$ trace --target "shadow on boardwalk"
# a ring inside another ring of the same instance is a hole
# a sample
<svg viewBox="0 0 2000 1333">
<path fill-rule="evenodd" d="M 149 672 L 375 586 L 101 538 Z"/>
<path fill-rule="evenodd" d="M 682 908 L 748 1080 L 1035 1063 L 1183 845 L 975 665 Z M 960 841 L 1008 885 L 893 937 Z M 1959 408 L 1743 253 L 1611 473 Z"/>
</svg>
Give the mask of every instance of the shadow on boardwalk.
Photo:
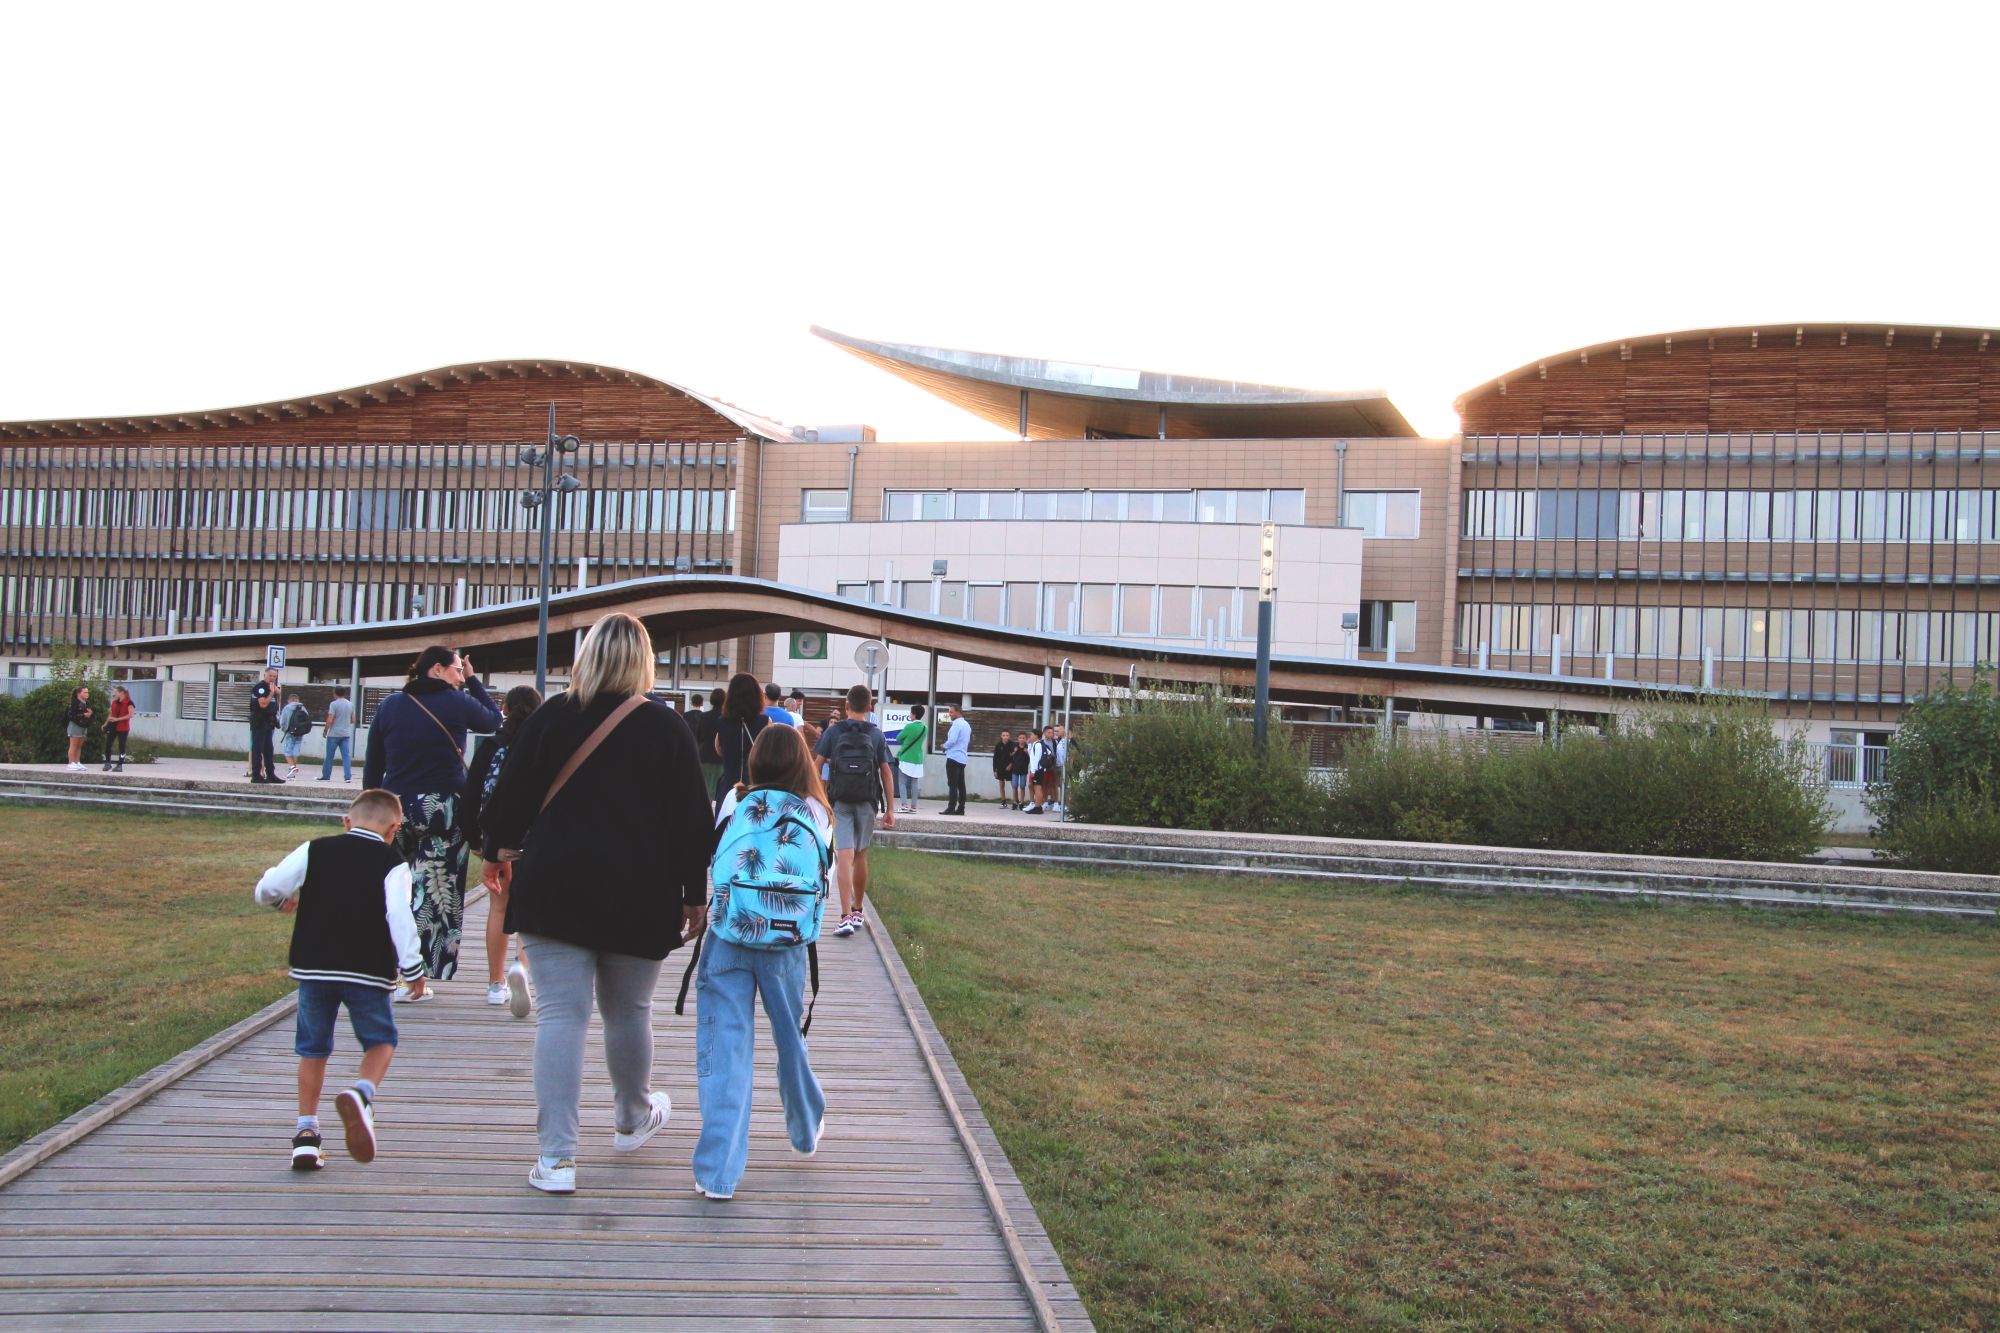
<svg viewBox="0 0 2000 1333">
<path fill-rule="evenodd" d="M 1001 1216 L 1063 1330 L 1090 1324 L 1018 1183 L 919 1000 L 913 1029 L 896 995 L 916 996 L 885 934 L 825 941 L 812 1058 L 829 1096 L 825 1142 L 811 1160 L 790 1152 L 779 1112 L 768 1039 L 760 1039 L 750 1165 L 733 1202 L 707 1202 L 694 1194 L 689 1161 L 699 1121 L 693 1078 L 693 1018 L 671 1015 L 685 954 L 669 959 L 657 1003 L 655 1083 L 675 1099 L 670 1127 L 638 1154 L 616 1154 L 596 1023 L 586 1070 L 577 1196 L 539 1196 L 524 1181 L 536 1149 L 530 1072 L 534 1027 L 484 1003 L 483 903 L 469 909 L 461 976 L 432 1004 L 398 1008 L 402 1042 L 379 1104 L 382 1157 L 366 1168 L 345 1157 L 328 1101 L 328 1167 L 318 1175 L 295 1176 L 288 1163 L 295 1064 L 289 1001 L 276 1021 L 23 1172 L 0 1192 L 0 1317 L 40 1329 L 520 1329 L 627 1322 L 649 1328 L 863 1329 L 894 1319 L 913 1327 L 1035 1328 L 1038 1320 Z M 956 1106 L 1003 1205 L 996 1213 L 953 1118 Z M 356 1053 L 343 1021 L 328 1092 L 352 1075 Z M 921 1031 L 953 1096 L 941 1098 L 916 1031 Z M 6 1159 L 44 1152 L 62 1126 Z"/>
</svg>

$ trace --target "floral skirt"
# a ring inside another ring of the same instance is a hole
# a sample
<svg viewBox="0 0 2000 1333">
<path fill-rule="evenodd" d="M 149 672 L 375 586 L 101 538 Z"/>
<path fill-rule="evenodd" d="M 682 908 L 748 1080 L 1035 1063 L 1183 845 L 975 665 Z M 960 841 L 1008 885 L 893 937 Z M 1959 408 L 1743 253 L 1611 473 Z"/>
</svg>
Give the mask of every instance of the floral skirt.
<svg viewBox="0 0 2000 1333">
<path fill-rule="evenodd" d="M 398 837 L 398 847 L 409 863 L 412 875 L 412 905 L 426 976 L 449 980 L 455 973 L 462 932 L 469 853 L 466 837 L 456 818 L 457 793 L 404 796 L 404 821 Z"/>
</svg>

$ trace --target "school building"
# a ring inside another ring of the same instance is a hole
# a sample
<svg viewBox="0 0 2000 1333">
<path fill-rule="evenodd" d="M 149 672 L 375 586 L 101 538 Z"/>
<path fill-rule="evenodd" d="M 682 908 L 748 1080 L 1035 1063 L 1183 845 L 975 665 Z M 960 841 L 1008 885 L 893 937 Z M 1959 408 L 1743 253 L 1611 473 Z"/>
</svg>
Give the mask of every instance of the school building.
<svg viewBox="0 0 2000 1333">
<path fill-rule="evenodd" d="M 1825 740 L 1889 731 L 1906 700 L 2000 658 L 2000 354 L 1982 329 L 1823 324 L 1683 331 L 1567 350 L 1494 377 L 1460 398 L 1461 434 L 1422 440 L 1381 392 L 1315 391 L 817 335 L 1012 432 L 1010 442 L 890 442 L 863 426 L 791 427 L 662 379 L 578 362 L 484 362 L 281 403 L 153 416 L 0 423 L 0 662 L 17 690 L 43 672 L 58 642 L 104 657 L 180 723 L 236 720 L 260 640 L 328 639 L 327 629 L 434 620 L 440 636 L 505 619 L 537 590 L 540 517 L 519 502 L 541 475 L 517 460 L 555 425 L 584 442 L 565 462 L 582 485 L 555 500 L 554 589 L 652 588 L 661 578 L 736 576 L 950 622 L 953 643 L 1112 645 L 1139 663 L 1170 654 L 1248 655 L 1254 645 L 1262 524 L 1277 525 L 1275 644 L 1280 654 L 1356 683 L 1317 691 L 1320 708 L 1364 710 L 1425 669 L 1482 699 L 1660 686 L 1747 689 Z M 825 694 L 854 681 L 856 635 L 719 615 L 678 624 L 661 676 L 690 691 L 742 669 Z M 1047 668 L 1010 649 L 943 660 L 934 688 L 985 706 L 1032 705 L 1044 695 Z M 889 689 L 910 698 L 932 690 L 929 655 L 891 646 Z M 322 682 L 359 675 L 358 655 L 293 671 Z M 163 648 L 200 642 L 216 650 L 205 668 Z"/>
</svg>

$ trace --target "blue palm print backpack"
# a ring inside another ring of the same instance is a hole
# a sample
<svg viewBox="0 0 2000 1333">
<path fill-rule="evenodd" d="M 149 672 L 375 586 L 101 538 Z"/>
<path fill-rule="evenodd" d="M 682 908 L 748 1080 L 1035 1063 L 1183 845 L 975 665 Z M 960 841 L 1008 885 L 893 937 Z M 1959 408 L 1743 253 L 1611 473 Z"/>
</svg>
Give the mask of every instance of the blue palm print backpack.
<svg viewBox="0 0 2000 1333">
<path fill-rule="evenodd" d="M 781 789 L 755 789 L 745 794 L 720 835 L 710 868 L 710 928 L 722 940 L 747 948 L 781 949 L 813 944 L 819 936 L 828 891 L 826 874 L 831 856 L 806 799 Z"/>
</svg>

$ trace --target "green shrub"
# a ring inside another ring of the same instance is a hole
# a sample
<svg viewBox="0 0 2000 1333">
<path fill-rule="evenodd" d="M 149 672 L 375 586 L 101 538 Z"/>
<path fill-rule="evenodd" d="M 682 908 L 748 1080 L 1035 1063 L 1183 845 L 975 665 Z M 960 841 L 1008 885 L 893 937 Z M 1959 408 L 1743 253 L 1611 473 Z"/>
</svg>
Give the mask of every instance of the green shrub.
<svg viewBox="0 0 2000 1333">
<path fill-rule="evenodd" d="M 56 644 L 53 650 L 49 682 L 17 700 L 18 745 L 24 753 L 16 762 L 51 763 L 66 760 L 68 751 L 65 718 L 70 699 L 78 686 L 89 686 L 93 716 L 87 728 L 82 755 L 84 762 L 101 762 L 103 747 L 102 721 L 108 716 L 109 690 L 103 667 L 65 644 Z"/>
<path fill-rule="evenodd" d="M 1266 754 L 1259 756 L 1239 698 L 1215 687 L 1176 693 L 1153 687 L 1121 699 L 1118 713 L 1096 713 L 1079 746 L 1080 760 L 1072 774 L 1068 802 L 1078 818 L 1097 823 L 1188 829 L 1284 833 L 1317 832 L 1323 821 L 1324 791 L 1311 774 L 1304 751 L 1273 728 Z"/>
<path fill-rule="evenodd" d="M 1949 687 L 1916 699 L 1906 708 L 1903 724 L 1890 741 L 1881 778 L 1870 786 L 1865 802 L 1876 819 L 1875 832 L 1881 849 L 1897 860 L 1916 868 L 1990 874 L 2000 872 L 1994 829 L 2000 826 L 2000 702 L 1988 681 L 1981 679 L 1964 689 Z"/>
<path fill-rule="evenodd" d="M 1825 792 L 1808 771 L 1803 747 L 1780 740 L 1764 711 L 1738 701 L 1709 700 L 1693 706 L 1656 706 L 1603 735 L 1569 733 L 1557 743 L 1507 750 L 1488 750 L 1470 737 L 1406 735 L 1389 749 L 1370 742 L 1355 750 L 1329 801 L 1328 833 L 1341 836 L 1694 857 L 1767 860 L 1795 859 L 1816 850 L 1831 820 Z"/>
<path fill-rule="evenodd" d="M 33 752 L 27 736 L 22 700 L 10 695 L 0 695 L 0 763 L 22 763 L 33 762 Z"/>
<path fill-rule="evenodd" d="M 1905 813 L 1892 832 L 1881 836 L 1878 847 L 1897 862 L 1927 870 L 1986 875 L 2000 873 L 2000 810 L 1985 792 L 1965 791 L 1941 798 L 1913 812 Z"/>
</svg>

